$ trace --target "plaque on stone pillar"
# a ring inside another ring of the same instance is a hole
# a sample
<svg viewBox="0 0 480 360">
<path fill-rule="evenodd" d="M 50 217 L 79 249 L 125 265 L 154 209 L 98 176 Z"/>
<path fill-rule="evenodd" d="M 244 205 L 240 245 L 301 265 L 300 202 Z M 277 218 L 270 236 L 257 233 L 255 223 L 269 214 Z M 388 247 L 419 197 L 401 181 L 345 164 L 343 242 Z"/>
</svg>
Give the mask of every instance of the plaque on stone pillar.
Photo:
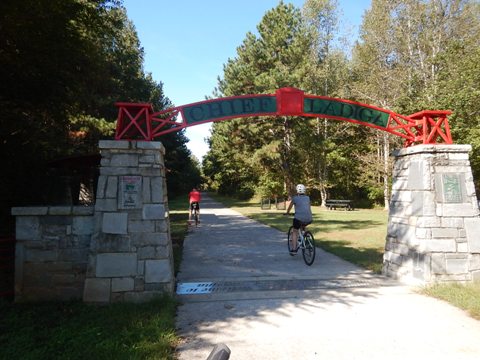
<svg viewBox="0 0 480 360">
<path fill-rule="evenodd" d="M 440 173 L 442 174 L 437 174 L 436 178 L 440 185 L 437 189 L 437 197 L 439 201 L 444 203 L 451 204 L 457 204 L 462 203 L 466 201 L 465 196 L 465 180 L 464 174 L 460 173 Z"/>
<path fill-rule="evenodd" d="M 443 190 L 444 195 L 444 199 L 446 203 L 461 203 L 462 201 L 461 180 L 459 174 L 454 173 L 450 174 L 444 173 L 446 174 L 442 174 Z"/>
<path fill-rule="evenodd" d="M 142 199 L 142 176 L 120 176 L 119 207 L 121 209 L 127 209 L 140 208 L 142 205 L 141 199 Z"/>
</svg>

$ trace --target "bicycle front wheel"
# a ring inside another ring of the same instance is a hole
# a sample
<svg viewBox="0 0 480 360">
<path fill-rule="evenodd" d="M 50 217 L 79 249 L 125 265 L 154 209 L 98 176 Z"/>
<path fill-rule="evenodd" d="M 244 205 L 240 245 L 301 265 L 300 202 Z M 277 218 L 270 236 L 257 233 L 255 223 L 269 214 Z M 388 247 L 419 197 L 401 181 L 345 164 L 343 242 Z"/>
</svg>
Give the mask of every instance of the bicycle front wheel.
<svg viewBox="0 0 480 360">
<path fill-rule="evenodd" d="M 294 256 L 294 253 L 291 252 L 296 250 L 294 249 L 293 248 L 291 242 L 293 235 L 293 226 L 290 226 L 289 230 L 288 231 L 287 243 L 289 254 L 292 256 Z"/>
<path fill-rule="evenodd" d="M 307 230 L 304 234 L 304 246 L 302 249 L 302 254 L 305 262 L 308 266 L 312 265 L 315 259 L 315 245 L 314 238 L 312 233 L 308 231 Z"/>
</svg>

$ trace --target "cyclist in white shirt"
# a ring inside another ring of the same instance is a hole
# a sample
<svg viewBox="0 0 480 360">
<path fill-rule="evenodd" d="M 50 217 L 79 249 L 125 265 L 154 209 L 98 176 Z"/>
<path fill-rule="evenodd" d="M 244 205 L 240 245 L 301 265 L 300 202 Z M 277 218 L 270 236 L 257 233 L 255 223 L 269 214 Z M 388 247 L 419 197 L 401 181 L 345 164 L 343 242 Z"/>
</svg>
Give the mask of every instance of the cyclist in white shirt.
<svg viewBox="0 0 480 360">
<path fill-rule="evenodd" d="M 293 222 L 293 228 L 291 249 L 295 249 L 292 252 L 296 253 L 298 250 L 297 244 L 298 238 L 298 231 L 302 225 L 309 225 L 312 221 L 312 216 L 310 200 L 309 196 L 306 195 L 306 187 L 302 184 L 297 184 L 296 189 L 297 195 L 293 196 L 291 201 L 286 212 L 288 215 L 293 206 L 295 206 L 295 210 Z"/>
</svg>

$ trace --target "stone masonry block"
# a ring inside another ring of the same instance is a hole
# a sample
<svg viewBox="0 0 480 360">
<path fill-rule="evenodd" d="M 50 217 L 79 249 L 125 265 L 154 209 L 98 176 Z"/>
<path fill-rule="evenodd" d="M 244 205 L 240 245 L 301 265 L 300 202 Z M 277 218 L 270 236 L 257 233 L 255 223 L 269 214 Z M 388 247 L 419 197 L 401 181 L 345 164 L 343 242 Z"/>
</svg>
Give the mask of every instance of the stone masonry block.
<svg viewBox="0 0 480 360">
<path fill-rule="evenodd" d="M 99 148 L 102 149 L 129 149 L 130 147 L 130 142 L 127 140 L 100 140 L 99 143 Z"/>
<path fill-rule="evenodd" d="M 152 202 L 151 197 L 151 188 L 150 179 L 149 177 L 145 177 L 143 180 L 142 187 L 142 197 L 143 203 L 147 204 Z"/>
<path fill-rule="evenodd" d="M 127 234 L 128 213 L 104 213 L 103 216 L 102 228 L 102 232 L 110 234 Z"/>
<path fill-rule="evenodd" d="M 436 274 L 446 274 L 446 259 L 445 254 L 441 253 L 436 253 L 431 255 L 431 271 Z"/>
<path fill-rule="evenodd" d="M 96 248 L 97 252 L 101 253 L 124 252 L 130 252 L 132 249 L 130 242 L 130 235 L 108 234 L 103 234 L 100 241 L 97 242 Z"/>
<path fill-rule="evenodd" d="M 122 277 L 135 276 L 137 269 L 137 255 L 134 253 L 107 253 L 103 254 L 97 254 L 96 267 L 96 273 L 97 277 Z"/>
<path fill-rule="evenodd" d="M 84 302 L 93 302 L 106 303 L 110 302 L 110 289 L 111 283 L 110 279 L 99 279 L 93 278 L 95 279 L 86 279 L 85 282 L 83 298 Z"/>
<path fill-rule="evenodd" d="M 393 181 L 392 185 L 392 189 L 396 191 L 404 191 L 408 189 L 408 182 L 403 179 L 405 178 L 398 178 L 398 177 Z"/>
<path fill-rule="evenodd" d="M 41 235 L 40 222 L 39 218 L 35 216 L 20 216 L 16 218 L 16 240 L 34 240 L 36 241 L 41 239 Z"/>
<path fill-rule="evenodd" d="M 143 219 L 148 220 L 158 220 L 165 219 L 165 208 L 163 204 L 151 204 L 149 205 L 144 205 L 143 210 Z"/>
<path fill-rule="evenodd" d="M 460 214 L 466 217 L 473 216 L 478 216 L 477 209 L 474 209 L 471 203 L 449 204 L 444 203 L 442 204 L 437 204 L 437 216 L 456 217 Z"/>
<path fill-rule="evenodd" d="M 155 258 L 158 259 L 165 259 L 171 257 L 171 251 L 170 247 L 166 246 L 157 246 L 155 249 Z"/>
<path fill-rule="evenodd" d="M 137 167 L 138 165 L 138 156 L 135 154 L 113 154 L 110 162 L 110 166 L 113 167 Z"/>
<path fill-rule="evenodd" d="M 123 278 L 113 278 L 112 281 L 112 292 L 116 292 L 133 291 L 134 289 L 134 279 L 130 277 L 125 277 Z"/>
<path fill-rule="evenodd" d="M 135 143 L 137 149 L 146 149 L 159 150 L 161 154 L 162 153 L 165 151 L 164 147 L 162 143 L 158 141 L 137 141 L 136 144 Z"/>
<path fill-rule="evenodd" d="M 26 248 L 25 251 L 24 255 L 25 257 L 25 261 L 29 262 L 34 263 L 53 262 L 58 260 L 58 252 L 56 249 L 48 250 L 34 249 L 30 249 Z"/>
<path fill-rule="evenodd" d="M 464 220 L 465 224 L 466 234 L 467 240 L 469 247 L 470 252 L 475 253 L 480 253 L 480 218 L 468 218 Z"/>
<path fill-rule="evenodd" d="M 47 215 L 48 211 L 48 207 L 13 207 L 11 210 L 11 214 L 14 216 L 23 216 L 42 215 Z"/>
<path fill-rule="evenodd" d="M 155 161 L 155 157 L 152 153 L 152 155 L 143 155 L 139 156 L 139 162 L 142 163 L 153 164 Z"/>
<path fill-rule="evenodd" d="M 457 243 L 457 252 L 460 253 L 468 253 L 469 251 L 468 247 L 468 243 L 464 242 L 459 243 L 458 241 Z"/>
<path fill-rule="evenodd" d="M 449 217 L 447 218 L 444 217 L 440 219 L 440 225 L 434 227 L 456 228 L 464 228 L 464 219 L 460 217 L 454 218 Z"/>
<path fill-rule="evenodd" d="M 476 283 L 480 282 L 480 270 L 476 271 L 474 271 L 471 273 L 472 279 L 472 281 Z"/>
<path fill-rule="evenodd" d="M 70 206 L 52 206 L 48 208 L 48 214 L 51 215 L 71 215 L 72 213 L 72 207 Z"/>
<path fill-rule="evenodd" d="M 146 165 L 144 166 L 139 166 L 138 170 L 139 174 L 145 177 L 157 177 L 161 175 L 162 168 L 158 165 Z"/>
<path fill-rule="evenodd" d="M 96 197 L 98 202 L 98 199 L 103 199 L 105 196 L 105 192 L 107 180 L 107 176 L 103 175 L 102 175 L 98 177 L 97 186 L 97 195 Z"/>
<path fill-rule="evenodd" d="M 450 160 L 463 160 L 467 161 L 469 160 L 469 156 L 467 152 L 463 153 L 450 153 L 448 157 L 449 157 Z"/>
<path fill-rule="evenodd" d="M 417 227 L 422 227 L 420 228 L 426 227 L 424 228 L 440 227 L 441 221 L 441 219 L 437 217 L 431 216 L 429 217 L 422 217 L 418 218 L 416 223 Z"/>
<path fill-rule="evenodd" d="M 117 200 L 115 199 L 97 199 L 95 205 L 95 211 L 111 211 L 109 212 L 117 211 Z"/>
<path fill-rule="evenodd" d="M 465 179 L 467 180 L 465 186 L 466 196 L 473 197 L 476 201 L 475 193 L 476 195 L 475 186 L 473 180 L 474 179 L 468 180 L 470 179 Z"/>
<path fill-rule="evenodd" d="M 431 239 L 432 237 L 432 230 L 429 228 L 416 228 L 415 232 L 415 236 L 419 239 Z"/>
<path fill-rule="evenodd" d="M 455 252 L 456 250 L 456 244 L 455 240 L 451 239 L 443 239 L 441 240 L 426 240 L 421 242 L 420 245 L 419 250 L 423 252 Z"/>
<path fill-rule="evenodd" d="M 73 218 L 72 229 L 72 234 L 77 235 L 86 235 L 93 234 L 94 228 L 94 217 L 92 216 L 78 216 Z"/>
<path fill-rule="evenodd" d="M 424 203 L 423 192 L 418 191 L 414 191 L 412 195 L 412 214 L 415 216 L 419 216 L 423 215 Z"/>
<path fill-rule="evenodd" d="M 458 237 L 458 230 L 455 228 L 432 228 L 432 238 L 454 238 Z"/>
<path fill-rule="evenodd" d="M 446 269 L 448 274 L 460 274 L 467 273 L 468 271 L 468 261 L 466 258 L 462 259 L 448 259 L 447 257 L 446 262 Z"/>
<path fill-rule="evenodd" d="M 155 259 L 155 248 L 152 246 L 146 246 L 144 247 L 139 247 L 137 250 L 138 259 L 141 260 L 151 259 Z"/>
<path fill-rule="evenodd" d="M 77 216 L 85 216 L 94 215 L 94 207 L 92 206 L 73 206 L 72 209 L 72 215 Z"/>
<path fill-rule="evenodd" d="M 128 226 L 128 231 L 131 233 L 140 233 L 144 232 L 147 233 L 151 233 L 155 232 L 155 222 L 151 220 L 146 220 L 142 221 L 129 221 Z"/>
<path fill-rule="evenodd" d="M 155 246 L 166 246 L 168 242 L 168 236 L 166 232 L 156 232 L 152 233 L 148 232 L 146 233 L 140 233 L 132 234 L 131 239 L 132 237 L 132 245 L 140 247 L 142 246 L 146 246 L 150 245 Z"/>
<path fill-rule="evenodd" d="M 160 220 L 155 222 L 155 231 L 158 233 L 165 233 L 169 232 L 169 226 L 170 226 L 168 221 Z"/>
<path fill-rule="evenodd" d="M 109 158 L 103 157 L 102 158 L 100 162 L 101 167 L 109 167 L 110 165 L 110 156 Z"/>
<path fill-rule="evenodd" d="M 400 223 L 389 223 L 388 228 L 388 234 L 393 237 L 397 238 L 397 242 L 407 243 L 409 238 L 410 239 L 415 237 L 415 227 L 410 226 L 406 224 Z"/>
<path fill-rule="evenodd" d="M 138 260 L 137 265 L 137 275 L 139 276 L 143 276 L 144 274 L 145 265 L 145 261 L 143 260 Z M 143 280 L 142 283 L 143 285 Z"/>
<path fill-rule="evenodd" d="M 155 203 L 163 203 L 163 178 L 161 177 L 157 176 L 151 178 L 151 184 L 152 202 Z"/>
<path fill-rule="evenodd" d="M 173 275 L 171 265 L 168 259 L 162 260 L 145 260 L 145 283 L 164 283 L 173 281 Z"/>
<path fill-rule="evenodd" d="M 480 270 L 480 254 L 472 254 L 469 259 L 469 269 L 472 270 Z"/>
<path fill-rule="evenodd" d="M 391 201 L 409 202 L 412 201 L 412 192 L 410 191 L 396 191 L 392 196 Z"/>
<path fill-rule="evenodd" d="M 432 183 L 431 168 L 428 162 L 424 160 L 413 160 L 410 164 L 408 179 L 408 189 L 413 190 L 432 190 Z"/>
<path fill-rule="evenodd" d="M 109 176 L 107 181 L 107 185 L 105 195 L 106 198 L 117 198 L 118 182 L 118 177 L 114 176 Z"/>
<path fill-rule="evenodd" d="M 100 170 L 100 175 L 109 176 L 123 176 L 138 175 L 138 174 L 136 170 L 138 169 L 134 167 L 101 167 Z"/>
<path fill-rule="evenodd" d="M 64 249 L 59 251 L 57 261 L 68 262 L 69 262 L 77 264 L 86 264 L 86 263 L 88 259 L 89 249 L 85 248 L 83 249 Z"/>
</svg>

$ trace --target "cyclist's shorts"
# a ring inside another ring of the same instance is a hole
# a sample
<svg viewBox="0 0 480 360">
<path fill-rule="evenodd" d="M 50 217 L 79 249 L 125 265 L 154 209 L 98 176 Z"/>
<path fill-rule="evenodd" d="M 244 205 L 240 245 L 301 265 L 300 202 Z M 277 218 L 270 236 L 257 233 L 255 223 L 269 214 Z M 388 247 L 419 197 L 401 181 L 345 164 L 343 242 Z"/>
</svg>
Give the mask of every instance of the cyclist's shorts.
<svg viewBox="0 0 480 360">
<path fill-rule="evenodd" d="M 299 220 L 295 218 L 293 218 L 293 227 L 296 229 L 300 229 L 300 228 L 302 225 L 306 226 L 310 224 L 311 222 L 312 221 L 308 222 L 302 222 Z"/>
<path fill-rule="evenodd" d="M 192 202 L 190 205 L 190 207 L 192 211 L 195 210 L 200 210 L 200 206 L 199 202 Z"/>
</svg>

